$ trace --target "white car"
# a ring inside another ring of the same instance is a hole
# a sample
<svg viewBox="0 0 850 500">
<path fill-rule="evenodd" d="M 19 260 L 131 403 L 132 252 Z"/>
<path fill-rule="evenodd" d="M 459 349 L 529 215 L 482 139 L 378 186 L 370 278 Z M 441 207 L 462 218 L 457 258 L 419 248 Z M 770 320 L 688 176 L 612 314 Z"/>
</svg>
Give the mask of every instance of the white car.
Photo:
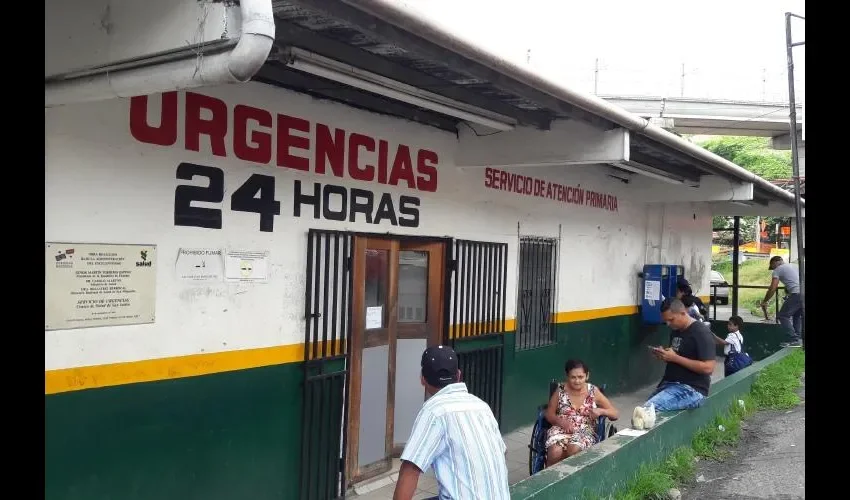
<svg viewBox="0 0 850 500">
<path fill-rule="evenodd" d="M 728 283 L 725 279 L 722 274 L 712 269 L 710 276 L 711 294 L 711 301 L 714 303 L 719 303 L 725 305 L 729 303 L 729 288 Z"/>
</svg>

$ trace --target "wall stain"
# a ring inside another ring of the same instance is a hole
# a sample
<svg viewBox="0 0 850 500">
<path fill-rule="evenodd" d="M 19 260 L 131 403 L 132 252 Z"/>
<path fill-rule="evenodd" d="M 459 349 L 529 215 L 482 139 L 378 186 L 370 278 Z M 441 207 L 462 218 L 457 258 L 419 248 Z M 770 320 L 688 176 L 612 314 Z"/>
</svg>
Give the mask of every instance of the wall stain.
<svg viewBox="0 0 850 500">
<path fill-rule="evenodd" d="M 108 3 L 100 20 L 100 25 L 104 32 L 108 35 L 112 35 L 114 25 L 111 19 L 111 7 Z"/>
</svg>

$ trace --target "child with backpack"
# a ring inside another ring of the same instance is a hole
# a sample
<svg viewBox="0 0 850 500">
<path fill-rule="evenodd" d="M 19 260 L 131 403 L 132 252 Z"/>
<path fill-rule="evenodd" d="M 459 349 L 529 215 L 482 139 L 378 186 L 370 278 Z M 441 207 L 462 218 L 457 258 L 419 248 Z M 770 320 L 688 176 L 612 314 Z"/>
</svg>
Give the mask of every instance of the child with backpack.
<svg viewBox="0 0 850 500">
<path fill-rule="evenodd" d="M 739 316 L 731 316 L 727 323 L 727 329 L 728 333 L 725 340 L 714 334 L 715 343 L 724 346 L 724 353 L 725 357 L 724 368 L 724 377 L 727 377 L 752 364 L 753 361 L 747 353 L 743 351 L 743 345 L 744 341 L 743 336 L 740 331 L 743 325 L 743 319 Z"/>
</svg>

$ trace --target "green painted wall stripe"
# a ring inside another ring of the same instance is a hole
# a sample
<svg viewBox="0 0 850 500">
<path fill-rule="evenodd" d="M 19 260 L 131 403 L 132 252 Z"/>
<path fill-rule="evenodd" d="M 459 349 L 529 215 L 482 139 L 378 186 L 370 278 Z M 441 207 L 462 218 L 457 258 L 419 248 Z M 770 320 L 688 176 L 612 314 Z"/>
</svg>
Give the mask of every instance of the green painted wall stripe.
<svg viewBox="0 0 850 500">
<path fill-rule="evenodd" d="M 142 383 L 116 385 L 93 390 L 74 390 L 45 396 L 46 499 L 97 500 L 108 499 L 191 498 L 219 499 L 248 498 L 261 500 L 298 498 L 301 451 L 303 392 L 303 363 L 287 363 Z M 666 327 L 645 327 L 635 314 L 561 324 L 557 328 L 557 344 L 514 353 L 515 334 L 504 335 L 505 355 L 503 431 L 533 422 L 537 406 L 545 401 L 549 378 L 562 378 L 565 359 L 572 356 L 583 358 L 591 367 L 591 380 L 607 383 L 621 392 L 660 379 L 660 363 L 647 357 L 645 345 L 662 341 L 668 334 Z"/>
<path fill-rule="evenodd" d="M 117 500 L 184 499 L 227 500 L 239 499 L 277 500 L 298 498 L 302 426 L 301 421 L 303 368 L 296 363 L 166 381 L 110 387 L 93 391 L 75 391 L 45 397 L 45 498 L 49 500 Z"/>
</svg>

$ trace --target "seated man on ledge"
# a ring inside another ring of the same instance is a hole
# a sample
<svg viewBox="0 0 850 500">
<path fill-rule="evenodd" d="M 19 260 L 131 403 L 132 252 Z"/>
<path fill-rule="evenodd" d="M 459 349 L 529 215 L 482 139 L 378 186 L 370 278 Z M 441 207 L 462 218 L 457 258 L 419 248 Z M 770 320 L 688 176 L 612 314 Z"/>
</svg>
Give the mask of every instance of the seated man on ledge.
<svg viewBox="0 0 850 500">
<path fill-rule="evenodd" d="M 716 359 L 715 345 L 712 332 L 705 324 L 692 318 L 681 300 L 677 299 L 666 299 L 661 306 L 661 317 L 671 329 L 671 347 L 650 347 L 654 356 L 666 363 L 665 373 L 657 388 L 645 405 L 653 404 L 657 411 L 665 412 L 696 408 L 700 406 L 708 395 L 711 382 L 711 375 L 715 369 Z"/>
</svg>

